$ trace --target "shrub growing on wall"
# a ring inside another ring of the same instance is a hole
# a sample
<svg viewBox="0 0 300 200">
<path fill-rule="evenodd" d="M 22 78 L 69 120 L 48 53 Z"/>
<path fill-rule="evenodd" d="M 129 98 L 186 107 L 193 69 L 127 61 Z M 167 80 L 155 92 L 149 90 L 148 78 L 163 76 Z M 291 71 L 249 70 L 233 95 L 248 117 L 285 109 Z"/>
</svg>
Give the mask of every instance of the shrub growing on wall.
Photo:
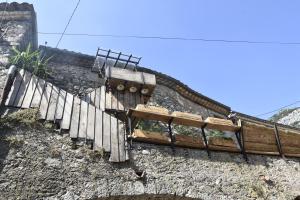
<svg viewBox="0 0 300 200">
<path fill-rule="evenodd" d="M 46 78 L 49 71 L 47 67 L 47 65 L 51 57 L 47 58 L 46 58 L 42 56 L 40 51 L 38 50 L 33 51 L 31 47 L 31 44 L 29 44 L 26 49 L 27 50 L 23 51 L 19 50 L 15 47 L 12 48 L 13 52 L 13 54 L 9 59 L 11 65 L 15 65 L 19 68 L 24 69 L 30 71 L 34 74 L 42 78 Z"/>
</svg>

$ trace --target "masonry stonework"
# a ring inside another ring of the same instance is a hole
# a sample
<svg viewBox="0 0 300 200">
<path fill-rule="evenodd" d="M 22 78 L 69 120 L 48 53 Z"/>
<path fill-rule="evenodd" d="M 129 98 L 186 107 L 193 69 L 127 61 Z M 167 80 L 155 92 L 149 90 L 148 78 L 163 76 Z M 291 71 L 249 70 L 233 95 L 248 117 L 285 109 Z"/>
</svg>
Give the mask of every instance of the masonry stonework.
<svg viewBox="0 0 300 200">
<path fill-rule="evenodd" d="M 15 3 L 8 4 L 4 3 L 0 3 L 1 18 L 0 35 L 0 98 L 1 100 L 1 95 L 4 85 L 6 78 L 7 70 L 8 58 L 11 54 L 11 50 L 13 46 L 17 47 L 20 49 L 25 49 L 30 42 L 33 48 L 37 48 L 37 41 L 36 16 L 32 5 L 25 3 L 21 4 Z"/>
<path fill-rule="evenodd" d="M 139 143 L 135 142 L 130 154 L 130 162 L 115 164 L 108 162 L 107 155 L 89 150 L 83 143 L 75 147 L 68 135 L 52 128 L 41 126 L 26 127 L 17 124 L 7 130 L 0 125 L 0 199 L 99 199 L 107 197 L 107 199 L 115 199 L 120 195 L 127 195 L 128 199 L 133 196 L 144 195 L 145 199 L 155 195 L 176 195 L 178 200 L 185 197 L 200 199 L 287 199 L 291 200 L 300 195 L 300 159 L 283 159 L 276 157 L 249 155 L 249 163 L 245 162 L 240 154 L 213 152 L 210 160 L 205 151 L 182 148 L 176 148 L 175 155 L 169 146 Z M 97 74 L 91 71 L 95 57 L 91 56 L 42 46 L 40 48 L 46 55 L 53 56 L 49 64 L 50 74 L 47 80 L 71 93 L 81 95 L 104 84 Z M 4 28 L 1 34 L 5 33 L 0 41 L 0 92 L 6 77 L 6 64 L 12 46 L 26 47 L 30 41 L 36 48 L 37 43 L 35 15 L 32 6 L 25 4 L 10 4 L 5 15 Z M 204 117 L 220 115 L 182 96 L 172 88 L 158 83 L 149 104 L 162 106 L 167 108 L 171 111 L 181 111 L 199 114 Z M 0 10 L 4 10 L 4 4 L 0 4 Z"/>
</svg>

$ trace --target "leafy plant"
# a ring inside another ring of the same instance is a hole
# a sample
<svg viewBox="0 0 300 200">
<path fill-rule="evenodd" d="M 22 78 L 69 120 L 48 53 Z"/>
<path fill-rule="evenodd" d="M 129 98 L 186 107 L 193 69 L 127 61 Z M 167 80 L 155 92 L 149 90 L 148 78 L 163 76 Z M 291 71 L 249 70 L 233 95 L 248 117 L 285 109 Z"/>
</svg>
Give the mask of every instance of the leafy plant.
<svg viewBox="0 0 300 200">
<path fill-rule="evenodd" d="M 12 48 L 13 52 L 14 55 L 13 55 L 9 58 L 10 64 L 16 65 L 19 68 L 24 69 L 30 71 L 34 74 L 42 78 L 46 78 L 49 73 L 49 69 L 47 67 L 48 63 L 51 58 L 51 57 L 48 58 L 42 57 L 41 52 L 38 50 L 33 51 L 31 47 L 31 44 L 29 44 L 24 52 L 20 50 L 15 47 Z"/>
</svg>

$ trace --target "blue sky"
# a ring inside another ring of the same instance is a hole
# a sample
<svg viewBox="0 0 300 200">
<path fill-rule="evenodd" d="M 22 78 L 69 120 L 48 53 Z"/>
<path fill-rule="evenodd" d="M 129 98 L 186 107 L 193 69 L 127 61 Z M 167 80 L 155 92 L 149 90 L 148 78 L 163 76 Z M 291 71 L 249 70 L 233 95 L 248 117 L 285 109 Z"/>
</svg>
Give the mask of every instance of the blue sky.
<svg viewBox="0 0 300 200">
<path fill-rule="evenodd" d="M 300 45 L 256 44 L 165 40 L 101 37 L 65 36 L 58 47 L 89 54 L 94 55 L 98 47 L 111 49 L 138 56 L 142 56 L 141 65 L 154 69 L 172 76 L 180 80 L 195 90 L 207 96 L 223 103 L 238 111 L 253 115 L 263 113 L 291 103 L 300 100 L 299 80 L 300 70 Z M 112 34 L 125 35 L 158 36 L 237 40 L 296 42 L 300 42 L 300 30 L 299 26 L 300 16 L 300 1 L 242 0 L 229 0 L 225 1 L 217 0 L 142 0 L 81 0 L 80 4 L 66 33 Z M 78 0 L 47 0 L 27 1 L 34 4 L 38 19 L 38 31 L 43 32 L 62 32 Z M 46 40 L 49 46 L 55 47 L 59 37 L 58 35 L 39 35 L 39 43 L 43 45 Z M 266 115 L 262 118 L 270 117 Z"/>
</svg>

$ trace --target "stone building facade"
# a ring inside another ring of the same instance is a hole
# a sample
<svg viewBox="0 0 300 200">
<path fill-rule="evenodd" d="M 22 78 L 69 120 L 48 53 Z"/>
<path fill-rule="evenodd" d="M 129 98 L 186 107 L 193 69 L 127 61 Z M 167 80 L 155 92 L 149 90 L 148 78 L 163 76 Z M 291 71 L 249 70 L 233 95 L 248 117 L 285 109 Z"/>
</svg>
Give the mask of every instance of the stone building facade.
<svg viewBox="0 0 300 200">
<path fill-rule="evenodd" d="M 214 152 L 209 160 L 205 151 L 182 148 L 176 148 L 175 155 L 169 146 L 139 143 L 135 142 L 133 148 L 130 152 L 130 162 L 114 164 L 109 162 L 105 154 L 99 155 L 89 149 L 83 144 L 79 144 L 75 149 L 67 134 L 58 132 L 55 128 L 38 122 L 31 124 L 21 123 L 11 125 L 7 129 L 0 123 L 0 199 L 120 199 L 125 198 L 158 199 L 294 199 L 300 195 L 300 159 L 283 159 L 276 157 L 249 155 L 249 163 L 245 162 L 240 154 Z M 96 73 L 91 71 L 95 57 L 69 51 L 40 46 L 40 50 L 47 55 L 53 56 L 49 65 L 51 73 L 47 80 L 73 94 L 83 95 L 93 88 L 103 85 L 103 81 Z M 212 100 L 210 102 L 214 106 L 205 106 L 203 102 L 209 101 L 208 98 L 194 92 L 186 86 L 170 77 L 157 73 L 158 83 L 149 104 L 158 105 L 165 107 L 172 111 L 182 111 L 195 113 L 206 117 L 210 116 L 225 117 L 230 108 Z M 32 5 L 11 3 L 7 5 L 0 3 L 0 10 L 5 12 L 4 24 L 7 28 L 2 37 L 0 45 L 0 56 L 1 60 L 0 73 L 0 91 L 3 86 L 6 76 L 7 59 L 10 54 L 12 46 L 19 45 L 22 49 L 30 42 L 37 48 L 36 21 Z"/>
</svg>

